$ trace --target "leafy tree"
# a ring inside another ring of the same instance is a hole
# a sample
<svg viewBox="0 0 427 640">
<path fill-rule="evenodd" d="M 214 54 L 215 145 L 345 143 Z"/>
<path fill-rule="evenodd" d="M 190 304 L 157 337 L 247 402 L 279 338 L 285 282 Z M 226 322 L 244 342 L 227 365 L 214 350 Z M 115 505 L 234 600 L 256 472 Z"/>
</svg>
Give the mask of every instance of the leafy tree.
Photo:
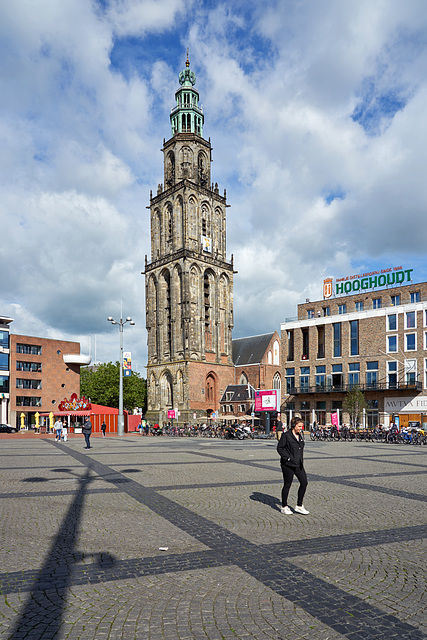
<svg viewBox="0 0 427 640">
<path fill-rule="evenodd" d="M 346 395 L 343 402 L 343 410 L 349 414 L 350 418 L 350 423 L 352 427 L 355 427 L 358 422 L 360 422 L 362 414 L 364 408 L 366 409 L 367 406 L 364 395 L 360 388 L 356 386 L 349 391 Z"/>
<path fill-rule="evenodd" d="M 119 362 L 114 363 L 111 362 L 99 365 L 96 370 L 88 367 L 82 368 L 80 375 L 80 393 L 94 403 L 115 408 L 119 408 L 119 392 L 120 366 Z M 130 376 L 123 377 L 123 408 L 131 412 L 136 408 L 141 408 L 144 414 L 146 410 L 146 401 L 147 397 L 146 380 L 140 377 L 138 373 L 132 371 Z"/>
</svg>

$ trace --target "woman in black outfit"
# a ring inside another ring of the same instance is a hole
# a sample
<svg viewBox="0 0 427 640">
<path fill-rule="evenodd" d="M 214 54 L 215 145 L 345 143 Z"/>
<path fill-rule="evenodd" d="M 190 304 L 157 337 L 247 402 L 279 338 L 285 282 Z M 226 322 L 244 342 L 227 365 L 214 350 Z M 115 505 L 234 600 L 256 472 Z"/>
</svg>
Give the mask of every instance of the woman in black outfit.
<svg viewBox="0 0 427 640">
<path fill-rule="evenodd" d="M 284 484 L 282 490 L 282 503 L 281 512 L 288 515 L 293 513 L 287 503 L 289 491 L 295 474 L 300 483 L 297 498 L 297 505 L 294 512 L 308 516 L 309 512 L 303 505 L 303 500 L 306 490 L 308 482 L 306 473 L 303 464 L 303 458 L 304 440 L 302 432 L 304 428 L 304 424 L 301 418 L 294 417 L 291 421 L 290 429 L 283 433 L 277 446 L 277 450 L 281 457 L 281 467 L 284 480 Z"/>
</svg>

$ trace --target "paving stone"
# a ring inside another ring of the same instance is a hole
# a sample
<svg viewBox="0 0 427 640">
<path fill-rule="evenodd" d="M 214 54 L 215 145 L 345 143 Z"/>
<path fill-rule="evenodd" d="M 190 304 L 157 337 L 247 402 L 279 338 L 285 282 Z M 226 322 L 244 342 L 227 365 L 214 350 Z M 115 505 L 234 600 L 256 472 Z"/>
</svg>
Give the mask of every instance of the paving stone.
<svg viewBox="0 0 427 640">
<path fill-rule="evenodd" d="M 135 639 L 221 640 L 225 638 L 339 640 L 426 639 L 426 548 L 427 450 L 358 443 L 306 443 L 306 466 L 310 481 L 306 501 L 311 516 L 283 516 L 280 511 L 281 474 L 274 442 L 262 441 L 236 443 L 183 439 L 124 438 L 98 440 L 90 454 L 83 453 L 78 440 L 59 445 L 48 439 L 34 443 L 5 440 L 0 465 L 0 487 L 3 536 L 0 582 L 0 638 L 6 640 L 49 638 L 128 640 Z M 290 495 L 295 499 L 296 485 Z"/>
</svg>

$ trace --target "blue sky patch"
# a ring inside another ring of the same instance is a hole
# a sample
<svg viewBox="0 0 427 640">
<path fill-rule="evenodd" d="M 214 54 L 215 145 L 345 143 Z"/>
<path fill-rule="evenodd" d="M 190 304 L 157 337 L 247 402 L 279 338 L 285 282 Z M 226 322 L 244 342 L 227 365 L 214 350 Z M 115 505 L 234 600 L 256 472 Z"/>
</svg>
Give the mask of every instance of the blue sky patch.
<svg viewBox="0 0 427 640">
<path fill-rule="evenodd" d="M 391 121 L 397 112 L 401 111 L 406 106 L 407 100 L 402 88 L 387 88 L 382 90 L 376 85 L 375 80 L 372 78 L 365 82 L 364 91 L 358 104 L 355 108 L 351 116 L 354 121 L 360 124 L 369 136 L 374 136 L 380 134 Z"/>
<path fill-rule="evenodd" d="M 329 205 L 335 200 L 340 199 L 338 200 L 342 200 L 344 199 L 346 195 L 344 191 L 340 188 L 337 188 L 329 190 L 324 194 L 324 199 L 327 205 Z"/>
</svg>

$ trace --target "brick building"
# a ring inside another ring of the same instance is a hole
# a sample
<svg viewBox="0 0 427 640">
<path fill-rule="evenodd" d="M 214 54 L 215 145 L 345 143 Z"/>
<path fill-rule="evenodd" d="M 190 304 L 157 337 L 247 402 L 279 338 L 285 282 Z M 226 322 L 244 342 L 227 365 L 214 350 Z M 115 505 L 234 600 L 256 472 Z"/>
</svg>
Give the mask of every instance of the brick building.
<svg viewBox="0 0 427 640">
<path fill-rule="evenodd" d="M 280 337 L 277 331 L 269 333 L 255 336 L 233 339 L 232 344 L 232 351 L 233 361 L 235 368 L 235 384 L 249 384 L 256 389 L 281 389 L 280 354 Z"/>
<path fill-rule="evenodd" d="M 211 414 L 219 409 L 219 400 L 226 386 L 234 382 L 234 369 L 232 359 L 233 299 L 233 260 L 228 261 L 226 255 L 226 193 L 220 195 L 218 185 L 211 183 L 212 148 L 210 142 L 203 138 L 204 115 L 198 104 L 200 96 L 194 86 L 195 78 L 187 57 L 186 67 L 179 75 L 180 88 L 175 93 L 176 104 L 170 115 L 172 137 L 163 143 L 164 183 L 159 185 L 155 196 L 150 194 L 151 240 L 151 260 L 145 263 L 146 307 L 146 320 L 148 351 L 147 378 L 147 417 L 149 421 L 168 422 L 169 410 L 178 410 L 180 421 L 187 422 Z"/>
<path fill-rule="evenodd" d="M 234 384 L 227 386 L 220 400 L 221 410 L 219 415 L 234 415 L 238 417 L 251 414 L 254 410 L 255 390 L 266 390 L 275 389 L 279 391 L 279 397 L 281 386 L 280 353 L 280 337 L 277 331 L 255 336 L 233 339 L 232 344 L 233 363 L 235 368 L 234 375 Z M 260 414 L 256 414 L 265 424 L 267 416 Z M 277 416 L 277 412 L 273 412 L 270 417 L 274 420 Z"/>
<path fill-rule="evenodd" d="M 338 412 L 341 422 L 349 422 L 348 415 L 342 415 L 342 404 L 347 391 L 358 385 L 364 393 L 368 407 L 364 415 L 364 422 L 369 428 L 379 424 L 387 424 L 396 419 L 401 425 L 413 420 L 427 423 L 427 283 L 404 284 L 373 291 L 378 284 L 393 284 L 410 280 L 410 270 L 390 274 L 384 283 L 385 276 L 347 281 L 336 285 L 336 292 L 358 291 L 353 294 L 334 297 L 298 305 L 298 317 L 281 323 L 282 363 L 282 412 L 289 419 L 293 412 L 299 412 L 307 425 L 315 420 L 320 424 L 331 424 L 331 413 Z"/>
<path fill-rule="evenodd" d="M 10 375 L 9 424 L 19 427 L 21 423 L 21 414 L 24 413 L 24 422 L 27 427 L 35 424 L 35 413 L 55 411 L 58 405 L 65 397 L 69 397 L 74 393 L 80 396 L 80 366 L 90 364 L 90 357 L 80 354 L 80 344 L 76 342 L 10 334 L 10 350 L 9 357 Z"/>
</svg>

